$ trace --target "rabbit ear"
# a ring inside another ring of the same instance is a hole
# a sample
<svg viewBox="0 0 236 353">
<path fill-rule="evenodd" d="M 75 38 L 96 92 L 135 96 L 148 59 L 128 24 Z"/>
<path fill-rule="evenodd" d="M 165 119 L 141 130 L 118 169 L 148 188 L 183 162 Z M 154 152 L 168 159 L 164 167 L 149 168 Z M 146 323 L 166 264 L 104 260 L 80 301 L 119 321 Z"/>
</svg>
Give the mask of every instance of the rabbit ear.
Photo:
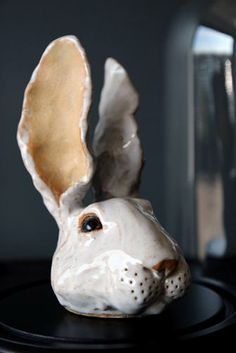
<svg viewBox="0 0 236 353">
<path fill-rule="evenodd" d="M 74 202 L 80 204 L 91 179 L 93 170 L 92 160 L 86 146 L 87 120 L 87 115 L 90 104 L 91 91 L 90 72 L 83 48 L 74 36 L 65 36 L 54 41 L 48 46 L 34 72 L 25 92 L 22 114 L 17 136 L 19 145 L 25 166 L 31 175 L 35 186 L 42 195 L 45 203 L 51 213 L 57 218 L 60 206 L 65 205 L 71 208 Z"/>
<path fill-rule="evenodd" d="M 94 137 L 93 148 L 97 163 L 95 175 L 93 182 L 97 199 L 104 199 L 114 197 L 136 196 L 143 162 L 142 151 L 137 133 L 137 125 L 134 119 L 133 115 L 137 108 L 138 104 L 138 95 L 131 82 L 124 68 L 118 62 L 111 58 L 108 58 L 105 64 L 105 77 L 99 107 L 99 121 L 95 131 Z"/>
</svg>

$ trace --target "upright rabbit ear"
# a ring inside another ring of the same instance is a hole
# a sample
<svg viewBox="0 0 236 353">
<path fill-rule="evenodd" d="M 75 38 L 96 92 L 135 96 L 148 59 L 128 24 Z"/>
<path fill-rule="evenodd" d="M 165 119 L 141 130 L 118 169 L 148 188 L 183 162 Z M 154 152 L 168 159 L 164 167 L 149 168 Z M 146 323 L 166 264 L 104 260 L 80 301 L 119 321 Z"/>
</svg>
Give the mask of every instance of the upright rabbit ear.
<svg viewBox="0 0 236 353">
<path fill-rule="evenodd" d="M 93 171 L 93 166 L 91 158 L 86 146 L 87 120 L 87 115 L 90 104 L 91 91 L 90 72 L 83 48 L 74 36 L 65 36 L 54 41 L 48 46 L 34 72 L 25 92 L 22 115 L 17 134 L 18 141 L 24 163 L 31 175 L 35 186 L 42 195 L 46 205 L 55 218 L 58 219 L 59 210 L 61 206 L 73 207 L 74 203 L 80 204 L 88 187 Z"/>
<path fill-rule="evenodd" d="M 104 199 L 114 197 L 119 197 L 136 196 L 143 162 L 143 156 L 142 151 L 137 133 L 137 125 L 134 119 L 133 115 L 137 108 L 138 104 L 138 95 L 131 82 L 124 68 L 117 62 L 114 59 L 108 58 L 105 64 L 105 77 L 99 107 L 99 121 L 95 131 L 93 146 L 94 154 L 96 158 L 97 165 L 93 183 L 96 193 L 97 199 Z"/>
</svg>

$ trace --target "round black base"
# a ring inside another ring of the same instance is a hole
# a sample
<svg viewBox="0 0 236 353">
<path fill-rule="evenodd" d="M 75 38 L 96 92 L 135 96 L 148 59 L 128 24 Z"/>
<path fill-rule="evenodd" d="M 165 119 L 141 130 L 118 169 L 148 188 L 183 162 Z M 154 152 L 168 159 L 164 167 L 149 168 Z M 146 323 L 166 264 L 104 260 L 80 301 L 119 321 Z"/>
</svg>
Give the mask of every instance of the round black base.
<svg viewBox="0 0 236 353">
<path fill-rule="evenodd" d="M 189 340 L 197 337 L 206 336 L 224 328 L 235 320 L 235 309 L 236 299 L 230 291 L 214 282 L 205 280 L 193 284 L 186 295 L 169 306 L 162 314 L 141 318 L 117 319 L 91 318 L 73 314 L 65 310 L 58 302 L 48 282 L 39 282 L 16 288 L 0 296 L 0 326 L 4 334 L 1 334 L 0 343 L 14 343 L 20 347 L 30 347 L 47 349 L 64 350 L 68 351 L 89 348 L 126 348 L 143 345 L 158 345 L 162 340 L 167 338 L 178 341 Z M 230 318 L 229 324 L 226 319 Z"/>
</svg>

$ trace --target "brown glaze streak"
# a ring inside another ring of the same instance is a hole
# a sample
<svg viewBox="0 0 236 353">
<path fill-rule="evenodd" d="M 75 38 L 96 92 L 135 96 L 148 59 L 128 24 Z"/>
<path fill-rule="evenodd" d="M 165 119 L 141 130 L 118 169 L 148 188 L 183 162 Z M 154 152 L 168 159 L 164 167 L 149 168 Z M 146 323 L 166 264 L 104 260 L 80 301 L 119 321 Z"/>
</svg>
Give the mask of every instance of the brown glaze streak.
<svg viewBox="0 0 236 353">
<path fill-rule="evenodd" d="M 20 135 L 24 129 L 29 135 L 28 151 L 33 159 L 36 171 L 39 176 L 50 189 L 58 202 L 61 194 L 83 177 L 89 173 L 88 151 L 85 144 L 81 138 L 81 130 L 80 126 L 83 115 L 83 107 L 86 90 L 85 84 L 89 74 L 85 58 L 73 41 L 64 38 L 53 43 L 41 60 L 34 80 L 30 82 L 26 90 L 22 118 L 19 131 Z M 86 131 L 82 131 L 83 136 Z"/>
<path fill-rule="evenodd" d="M 66 307 L 67 310 L 77 315 L 80 315 L 88 317 L 101 318 L 108 318 L 112 319 L 117 318 L 115 319 L 132 318 L 137 316 L 135 315 L 131 315 L 127 314 L 119 313 L 114 312 L 114 314 L 112 313 L 107 314 L 103 313 L 99 314 L 91 313 L 85 313 L 77 312 L 68 307 Z"/>
<path fill-rule="evenodd" d="M 171 273 L 173 273 L 177 267 L 178 263 L 178 261 L 174 259 L 165 259 L 160 262 L 152 267 L 154 270 L 159 271 L 165 271 L 165 273 L 168 277 Z"/>
</svg>

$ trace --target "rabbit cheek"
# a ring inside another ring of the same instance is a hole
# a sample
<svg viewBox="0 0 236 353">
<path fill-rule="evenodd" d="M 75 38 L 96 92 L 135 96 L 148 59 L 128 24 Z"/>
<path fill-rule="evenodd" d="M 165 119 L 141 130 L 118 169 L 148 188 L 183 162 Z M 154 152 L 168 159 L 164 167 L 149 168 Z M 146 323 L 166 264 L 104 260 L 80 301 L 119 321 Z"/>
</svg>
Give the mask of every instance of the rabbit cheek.
<svg viewBox="0 0 236 353">
<path fill-rule="evenodd" d="M 113 294 L 112 303 L 114 307 L 118 310 L 127 314 L 137 314 L 143 310 L 152 303 L 156 301 L 162 292 L 163 286 L 163 277 L 159 275 L 148 269 L 140 264 L 135 264 L 127 263 L 121 270 L 116 273 L 116 277 L 112 279 L 116 281 L 115 286 L 115 290 Z"/>
<path fill-rule="evenodd" d="M 180 297 L 184 294 L 186 290 L 189 286 L 191 282 L 190 270 L 187 264 L 183 258 L 181 258 L 179 262 L 179 264 L 175 272 L 165 279 L 165 298 L 166 302 L 169 302 Z"/>
</svg>

